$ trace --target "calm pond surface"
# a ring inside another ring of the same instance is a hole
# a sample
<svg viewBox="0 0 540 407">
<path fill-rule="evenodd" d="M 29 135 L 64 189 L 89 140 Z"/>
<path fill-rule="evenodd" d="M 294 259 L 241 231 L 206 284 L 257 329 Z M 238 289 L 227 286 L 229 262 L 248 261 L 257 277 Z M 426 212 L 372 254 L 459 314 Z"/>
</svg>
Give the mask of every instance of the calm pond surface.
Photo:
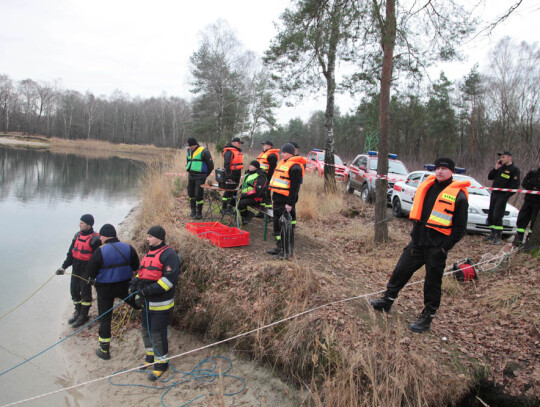
<svg viewBox="0 0 540 407">
<path fill-rule="evenodd" d="M 52 349 L 8 373 L 2 373 L 62 339 L 61 332 L 65 327 L 66 308 L 72 308 L 69 292 L 69 276 L 56 276 L 42 286 L 62 263 L 74 235 L 78 230 L 80 215 L 91 212 L 95 219 L 95 232 L 106 222 L 117 226 L 138 201 L 138 178 L 145 166 L 141 162 L 117 158 L 97 159 L 65 154 L 0 147 L 0 258 L 2 262 L 0 273 L 2 279 L 0 301 L 0 383 L 0 405 L 25 399 L 61 388 L 74 375 L 63 367 L 59 353 L 63 344 Z M 79 404 L 68 393 L 61 393 L 23 404 L 32 406 L 73 405 Z M 7 315 L 6 314 L 33 294 L 36 290 L 40 290 L 22 305 Z"/>
</svg>

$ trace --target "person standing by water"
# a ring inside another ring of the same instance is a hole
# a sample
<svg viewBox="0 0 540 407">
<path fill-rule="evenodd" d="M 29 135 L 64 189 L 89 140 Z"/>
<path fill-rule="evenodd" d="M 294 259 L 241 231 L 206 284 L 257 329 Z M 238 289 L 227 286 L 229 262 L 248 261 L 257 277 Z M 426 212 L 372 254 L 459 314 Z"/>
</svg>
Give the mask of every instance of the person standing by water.
<svg viewBox="0 0 540 407">
<path fill-rule="evenodd" d="M 98 313 L 100 317 L 99 334 L 99 347 L 96 351 L 96 355 L 102 359 L 107 360 L 111 359 L 110 352 L 112 311 L 108 312 L 113 307 L 115 298 L 123 300 L 135 309 L 142 309 L 135 304 L 134 296 L 128 297 L 128 288 L 134 272 L 138 269 L 140 264 L 138 254 L 132 246 L 119 240 L 114 225 L 106 224 L 101 227 L 99 234 L 102 245 L 92 255 L 87 266 L 89 284 L 94 284 L 97 292 Z"/>
<path fill-rule="evenodd" d="M 72 324 L 73 328 L 78 328 L 87 322 L 89 310 L 92 304 L 92 296 L 91 285 L 87 284 L 88 276 L 86 267 L 94 251 L 98 249 L 101 244 L 98 235 L 93 229 L 94 219 L 91 214 L 85 214 L 81 216 L 79 225 L 80 231 L 75 234 L 69 249 L 65 260 L 62 265 L 56 272 L 57 275 L 63 275 L 67 267 L 72 266 L 72 273 L 70 287 L 71 296 L 75 309 L 75 313 L 68 319 L 68 324 Z"/>
<path fill-rule="evenodd" d="M 176 252 L 165 244 L 166 231 L 160 226 L 152 226 L 147 233 L 147 242 L 149 246 L 148 252 L 142 260 L 137 276 L 131 281 L 129 289 L 130 293 L 137 293 L 135 297 L 136 304 L 143 307 L 141 316 L 142 320 L 141 334 L 146 351 L 145 364 L 148 367 L 153 364 L 153 372 L 148 375 L 148 380 L 155 381 L 168 369 L 168 341 L 167 334 L 171 311 L 174 306 L 175 287 L 178 281 L 180 261 Z"/>
<path fill-rule="evenodd" d="M 202 219 L 202 210 L 204 201 L 203 196 L 203 190 L 200 186 L 205 183 L 207 177 L 214 170 L 214 165 L 210 151 L 207 148 L 201 147 L 195 138 L 188 138 L 187 142 L 188 146 L 187 155 L 187 162 L 186 169 L 188 172 L 188 183 L 187 190 L 189 198 L 191 212 L 190 217 L 198 220 Z"/>
</svg>

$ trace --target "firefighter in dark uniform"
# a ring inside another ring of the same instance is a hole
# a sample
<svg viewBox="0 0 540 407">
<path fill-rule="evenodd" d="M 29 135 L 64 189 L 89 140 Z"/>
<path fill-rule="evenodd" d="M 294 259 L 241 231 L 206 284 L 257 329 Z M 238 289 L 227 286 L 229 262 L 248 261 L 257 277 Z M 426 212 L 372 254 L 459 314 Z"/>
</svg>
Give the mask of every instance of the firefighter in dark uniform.
<svg viewBox="0 0 540 407">
<path fill-rule="evenodd" d="M 100 317 L 99 333 L 99 347 L 96 351 L 96 355 L 105 360 L 110 360 L 111 325 L 112 311 L 107 312 L 113 308 L 115 298 L 123 300 L 128 296 L 128 287 L 134 273 L 139 267 L 139 258 L 135 249 L 127 243 L 120 242 L 117 236 L 116 230 L 112 224 L 106 224 L 101 227 L 99 234 L 102 245 L 92 255 L 88 263 L 87 268 L 89 283 L 95 285 L 97 296 L 98 313 Z M 125 301 L 134 308 L 138 309 L 133 296 Z"/>
<path fill-rule="evenodd" d="M 273 142 L 269 140 L 262 143 L 263 150 L 256 159 L 260 164 L 260 168 L 266 172 L 266 179 L 271 180 L 277 164 L 280 158 L 279 155 L 279 149 L 273 149 Z M 264 208 L 272 208 L 271 197 L 271 191 L 266 187 L 261 205 Z"/>
<path fill-rule="evenodd" d="M 411 234 L 411 243 L 404 249 L 387 285 L 386 291 L 380 299 L 372 300 L 371 304 L 376 310 L 389 312 L 395 299 L 400 291 L 418 269 L 425 265 L 426 273 L 424 285 L 424 308 L 419 318 L 407 327 L 412 331 L 418 333 L 429 330 L 434 316 L 440 305 L 442 279 L 446 264 L 447 254 L 460 239 L 465 235 L 466 231 L 468 212 L 468 187 L 471 181 L 454 181 L 452 175 L 455 169 L 455 163 L 449 158 L 438 158 L 435 162 L 435 174 L 428 177 L 417 189 L 409 217 L 415 221 Z"/>
<path fill-rule="evenodd" d="M 72 275 L 70 285 L 70 291 L 75 310 L 74 314 L 68 319 L 68 323 L 77 328 L 85 324 L 89 320 L 88 316 L 89 310 L 92 304 L 92 296 L 91 285 L 87 284 L 88 278 L 86 267 L 92 253 L 101 245 L 98 234 L 93 231 L 94 217 L 90 214 L 85 214 L 81 216 L 79 225 L 80 231 L 76 233 L 67 254 L 66 258 L 61 267 L 55 272 L 59 275 L 64 274 L 66 268 L 72 265 Z"/>
<path fill-rule="evenodd" d="M 171 311 L 174 306 L 175 287 L 178 281 L 180 262 L 178 255 L 173 249 L 166 246 L 165 241 L 165 230 L 160 226 L 153 226 L 147 231 L 148 252 L 142 260 L 139 271 L 130 284 L 130 292 L 136 292 L 135 300 L 138 305 L 143 307 L 141 316 L 142 320 L 141 334 L 146 351 L 145 364 L 149 368 L 153 363 L 153 372 L 148 375 L 149 380 L 156 381 L 168 368 L 168 343 L 167 334 Z"/>
<path fill-rule="evenodd" d="M 211 154 L 209 150 L 199 145 L 195 138 L 189 138 L 187 141 L 188 146 L 187 155 L 187 162 L 186 169 L 188 172 L 188 183 L 187 190 L 189 198 L 191 211 L 190 216 L 195 219 L 202 219 L 202 210 L 204 201 L 203 196 L 203 190 L 200 186 L 205 183 L 207 177 L 214 170 L 214 165 Z"/>
<path fill-rule="evenodd" d="M 267 251 L 268 254 L 275 255 L 277 259 L 284 257 L 284 249 L 281 234 L 280 216 L 286 212 L 291 215 L 293 227 L 296 222 L 296 212 L 295 208 L 304 172 L 304 165 L 306 161 L 305 157 L 294 156 L 295 150 L 294 146 L 289 143 L 285 143 L 281 150 L 281 161 L 277 164 L 276 169 L 270 182 L 269 187 L 272 192 L 274 229 L 274 235 L 276 239 L 276 248 Z M 294 233 L 291 240 L 294 241 Z"/>
<path fill-rule="evenodd" d="M 235 137 L 224 148 L 223 152 L 225 175 L 227 182 L 227 189 L 234 189 L 238 187 L 241 177 L 243 166 L 243 156 L 241 147 L 243 143 L 240 138 Z M 233 191 L 227 191 L 223 193 L 222 202 L 221 214 L 233 214 L 235 205 L 234 198 L 237 192 Z"/>
<path fill-rule="evenodd" d="M 488 173 L 488 179 L 493 181 L 492 187 L 497 188 L 518 189 L 520 184 L 520 170 L 512 163 L 512 154 L 507 151 L 497 154 L 500 158 L 496 163 L 494 168 Z M 487 223 L 491 230 L 491 234 L 483 240 L 490 241 L 496 245 L 501 244 L 501 238 L 503 230 L 503 220 L 504 214 L 508 200 L 514 193 L 512 192 L 492 191 L 491 194 L 489 210 L 487 219 Z"/>
<path fill-rule="evenodd" d="M 520 246 L 523 242 L 524 236 L 527 226 L 530 221 L 530 230 L 532 230 L 540 208 L 540 195 L 527 193 L 525 196 L 523 205 L 519 212 L 517 222 L 517 233 L 514 239 L 513 246 Z M 540 159 L 537 164 L 537 168 L 528 172 L 523 181 L 522 184 L 523 189 L 536 191 L 540 191 Z"/>
<path fill-rule="evenodd" d="M 262 202 L 264 198 L 264 194 L 267 189 L 267 184 L 266 171 L 260 168 L 260 164 L 257 160 L 253 160 L 249 165 L 247 171 L 245 172 L 244 179 L 240 188 L 240 193 L 238 205 L 238 210 L 242 219 L 242 223 L 249 223 L 253 217 L 253 212 L 249 211 L 246 207 Z"/>
</svg>

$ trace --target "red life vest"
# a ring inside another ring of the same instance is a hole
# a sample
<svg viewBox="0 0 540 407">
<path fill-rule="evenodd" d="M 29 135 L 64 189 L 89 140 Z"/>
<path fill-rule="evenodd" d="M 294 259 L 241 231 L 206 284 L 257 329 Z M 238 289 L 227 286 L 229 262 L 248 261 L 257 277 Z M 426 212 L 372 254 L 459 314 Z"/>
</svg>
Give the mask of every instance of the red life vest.
<svg viewBox="0 0 540 407">
<path fill-rule="evenodd" d="M 90 246 L 91 240 L 93 237 L 98 235 L 98 233 L 93 233 L 89 235 L 83 235 L 79 232 L 73 246 L 72 253 L 73 258 L 83 261 L 89 261 L 92 255 L 93 251 L 92 247 Z"/>
<path fill-rule="evenodd" d="M 225 147 L 223 153 L 224 155 L 226 151 L 231 151 L 232 155 L 230 162 L 230 167 L 231 171 L 244 169 L 243 168 L 243 154 L 237 148 L 233 147 Z"/>
<path fill-rule="evenodd" d="M 142 260 L 140 266 L 138 273 L 139 279 L 143 280 L 158 281 L 163 275 L 163 264 L 160 260 L 160 254 L 169 247 L 164 246 L 158 249 L 149 251 Z"/>
</svg>

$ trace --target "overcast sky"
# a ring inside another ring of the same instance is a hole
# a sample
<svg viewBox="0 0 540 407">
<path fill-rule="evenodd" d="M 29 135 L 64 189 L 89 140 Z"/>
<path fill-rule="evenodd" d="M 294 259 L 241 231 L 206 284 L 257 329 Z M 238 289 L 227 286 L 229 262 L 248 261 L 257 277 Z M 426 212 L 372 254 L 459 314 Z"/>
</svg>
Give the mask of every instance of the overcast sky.
<svg viewBox="0 0 540 407">
<path fill-rule="evenodd" d="M 109 96 L 117 89 L 132 96 L 150 97 L 163 95 L 190 98 L 188 79 L 189 58 L 198 47 L 200 31 L 220 18 L 226 20 L 237 32 L 237 36 L 246 48 L 262 55 L 276 33 L 274 26 L 283 10 L 290 4 L 290 0 L 201 0 L 195 1 L 173 0 L 0 0 L 0 74 L 5 74 L 15 81 L 26 79 L 49 81 L 61 79 L 62 88 L 77 90 L 83 93 L 88 90 L 97 95 Z M 488 51 L 504 34 L 531 43 L 540 41 L 540 5 L 538 0 L 523 0 L 522 4 L 510 19 L 498 26 L 491 37 L 481 36 L 463 46 L 470 56 L 465 63 L 448 65 L 443 67 L 449 79 L 457 79 L 468 73 L 475 62 L 483 66 Z M 324 110 L 326 100 L 322 97 L 317 100 L 312 99 L 297 107 L 283 107 L 279 113 L 279 121 L 283 123 L 296 116 L 306 119 L 313 110 Z M 477 8 L 479 14 L 491 19 L 500 14 L 515 0 L 487 0 L 488 7 Z M 347 97 L 338 97 L 336 102 L 344 113 L 356 102 Z M 463 0 L 471 2 L 480 0 Z"/>
</svg>

